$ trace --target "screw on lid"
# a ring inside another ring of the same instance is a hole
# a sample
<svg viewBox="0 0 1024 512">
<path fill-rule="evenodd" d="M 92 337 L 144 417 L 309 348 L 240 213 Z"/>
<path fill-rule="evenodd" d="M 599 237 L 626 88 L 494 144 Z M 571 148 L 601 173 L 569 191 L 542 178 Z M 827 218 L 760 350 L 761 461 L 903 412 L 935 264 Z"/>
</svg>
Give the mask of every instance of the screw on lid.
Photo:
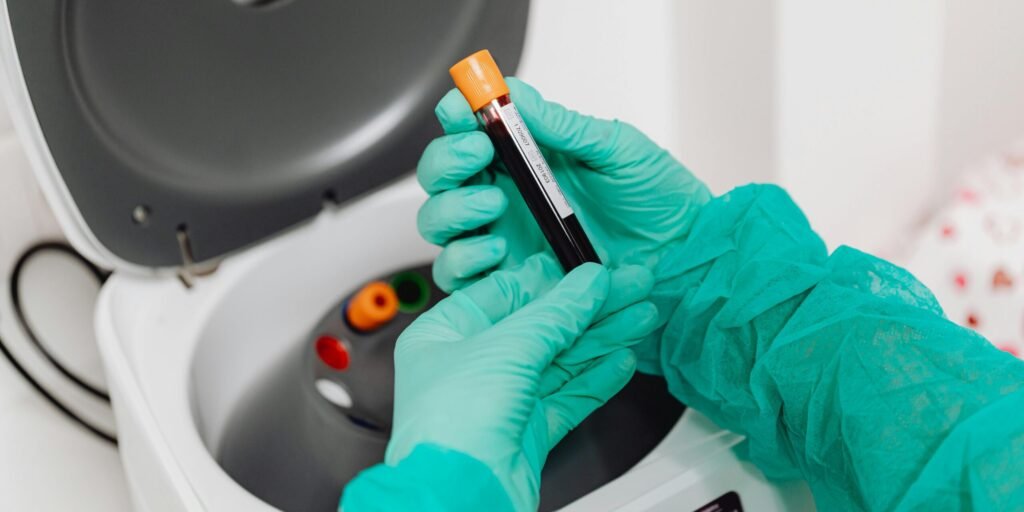
<svg viewBox="0 0 1024 512">
<path fill-rule="evenodd" d="M 474 112 L 478 110 L 493 100 L 508 94 L 509 90 L 497 65 L 488 50 L 484 49 L 473 54 L 460 61 L 450 68 L 449 72 L 456 86 L 468 101 Z"/>
</svg>

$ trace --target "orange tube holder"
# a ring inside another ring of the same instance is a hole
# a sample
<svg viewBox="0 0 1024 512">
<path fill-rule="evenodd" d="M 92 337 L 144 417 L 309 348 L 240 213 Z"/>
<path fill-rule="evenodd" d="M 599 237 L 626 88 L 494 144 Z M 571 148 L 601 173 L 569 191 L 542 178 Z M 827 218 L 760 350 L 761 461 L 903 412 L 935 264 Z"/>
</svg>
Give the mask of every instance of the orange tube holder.
<svg viewBox="0 0 1024 512">
<path fill-rule="evenodd" d="M 393 288 L 386 282 L 376 281 L 367 284 L 349 300 L 345 310 L 345 319 L 352 328 L 364 332 L 375 330 L 393 319 L 397 315 L 399 303 L 397 295 Z"/>
</svg>

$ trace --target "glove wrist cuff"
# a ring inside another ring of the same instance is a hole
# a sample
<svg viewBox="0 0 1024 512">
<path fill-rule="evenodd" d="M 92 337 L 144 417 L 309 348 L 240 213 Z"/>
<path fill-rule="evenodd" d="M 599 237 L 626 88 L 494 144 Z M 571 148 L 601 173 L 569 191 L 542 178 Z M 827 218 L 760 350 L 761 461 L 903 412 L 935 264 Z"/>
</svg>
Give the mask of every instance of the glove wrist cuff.
<svg viewBox="0 0 1024 512">
<path fill-rule="evenodd" d="M 497 477 L 486 464 L 466 454 L 433 444 L 420 444 L 415 447 L 410 454 L 395 465 L 378 464 L 362 472 L 345 488 L 341 503 L 341 509 L 354 511 L 377 510 L 466 511 L 489 510 L 505 512 L 514 510 L 510 499 Z"/>
</svg>

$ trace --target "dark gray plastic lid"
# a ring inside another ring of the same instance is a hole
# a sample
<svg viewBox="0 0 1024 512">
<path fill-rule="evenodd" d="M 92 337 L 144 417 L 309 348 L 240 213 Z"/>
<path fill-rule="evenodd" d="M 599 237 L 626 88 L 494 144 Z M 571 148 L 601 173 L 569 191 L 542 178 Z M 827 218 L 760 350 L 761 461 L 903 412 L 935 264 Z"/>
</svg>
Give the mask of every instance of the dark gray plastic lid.
<svg viewBox="0 0 1024 512">
<path fill-rule="evenodd" d="M 523 43 L 528 1 L 444 0 L 290 0 L 251 2 L 236 0 L 32 0 L 8 2 L 9 16 L 25 82 L 47 145 L 78 209 L 96 238 L 116 256 L 131 263 L 156 267 L 180 265 L 177 230 L 186 229 L 196 262 L 215 258 L 265 238 L 317 214 L 326 197 L 342 202 L 410 172 L 427 141 L 439 132 L 432 107 L 451 86 L 447 68 L 473 51 L 488 47 L 508 73 L 516 68 Z M 133 211 L 142 206 L 149 214 L 145 223 L 133 221 Z"/>
</svg>

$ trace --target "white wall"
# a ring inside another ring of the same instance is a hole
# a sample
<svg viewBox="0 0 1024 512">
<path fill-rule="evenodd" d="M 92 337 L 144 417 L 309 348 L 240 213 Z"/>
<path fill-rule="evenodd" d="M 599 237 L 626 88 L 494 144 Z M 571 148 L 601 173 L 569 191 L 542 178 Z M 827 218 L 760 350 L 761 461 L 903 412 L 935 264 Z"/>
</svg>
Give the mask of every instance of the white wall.
<svg viewBox="0 0 1024 512">
<path fill-rule="evenodd" d="M 689 0 L 534 0 L 522 75 L 550 97 L 584 112 L 631 121 L 669 149 L 719 193 L 752 180 L 782 183 L 804 208 L 816 229 L 833 246 L 844 243 L 881 253 L 894 246 L 928 212 L 964 165 L 1024 134 L 1024 2 L 1004 0 L 981 2 L 928 0 L 841 2 L 806 0 L 769 0 L 756 2 Z"/>
<path fill-rule="evenodd" d="M 771 181 L 775 178 L 776 150 L 773 137 L 777 106 L 776 101 L 777 34 L 774 19 L 778 4 L 777 0 L 760 0 L 752 2 L 727 1 L 685 0 L 674 2 L 673 43 L 676 49 L 672 90 L 677 106 L 678 157 L 694 172 L 701 176 L 716 193 L 723 193 L 736 186 L 754 181 Z"/>
<path fill-rule="evenodd" d="M 829 244 L 845 243 L 881 252 L 897 246 L 909 230 L 936 205 L 944 203 L 957 174 L 968 165 L 1024 135 L 1024 3 L 1012 0 L 978 2 L 917 0 L 901 2 L 873 1 L 847 3 L 780 0 L 777 22 L 778 45 L 777 178 L 798 200 Z"/>
<path fill-rule="evenodd" d="M 672 0 L 534 0 L 531 5 L 526 45 L 518 75 L 539 89 L 546 97 L 579 111 L 605 118 L 620 118 L 641 128 L 656 141 L 678 155 L 682 153 L 678 133 L 679 126 L 674 117 L 678 109 L 674 94 L 676 83 L 674 73 L 677 68 L 672 34 L 674 30 Z"/>
<path fill-rule="evenodd" d="M 889 243 L 921 214 L 933 173 L 942 39 L 943 4 L 927 0 L 892 2 L 878 0 L 863 2 L 816 2 L 804 0 L 781 0 L 778 15 L 778 87 L 776 129 L 778 181 L 786 186 L 830 245 L 844 243 L 873 250 Z"/>
<path fill-rule="evenodd" d="M 608 118 L 621 118 L 639 127 L 700 175 L 719 193 L 752 180 L 772 180 L 774 146 L 772 140 L 774 32 L 773 15 L 774 0 L 753 3 L 657 0 L 535 0 L 531 5 L 527 42 L 518 75 L 535 85 L 545 96 L 582 112 Z"/>
<path fill-rule="evenodd" d="M 980 155 L 1003 149 L 1011 139 L 1024 136 L 1024 2 L 1017 0 L 988 0 L 981 2 L 949 1 L 945 19 L 944 54 L 940 93 L 942 112 L 937 131 L 938 143 L 937 165 L 943 186 L 964 166 L 976 161 Z"/>
</svg>

